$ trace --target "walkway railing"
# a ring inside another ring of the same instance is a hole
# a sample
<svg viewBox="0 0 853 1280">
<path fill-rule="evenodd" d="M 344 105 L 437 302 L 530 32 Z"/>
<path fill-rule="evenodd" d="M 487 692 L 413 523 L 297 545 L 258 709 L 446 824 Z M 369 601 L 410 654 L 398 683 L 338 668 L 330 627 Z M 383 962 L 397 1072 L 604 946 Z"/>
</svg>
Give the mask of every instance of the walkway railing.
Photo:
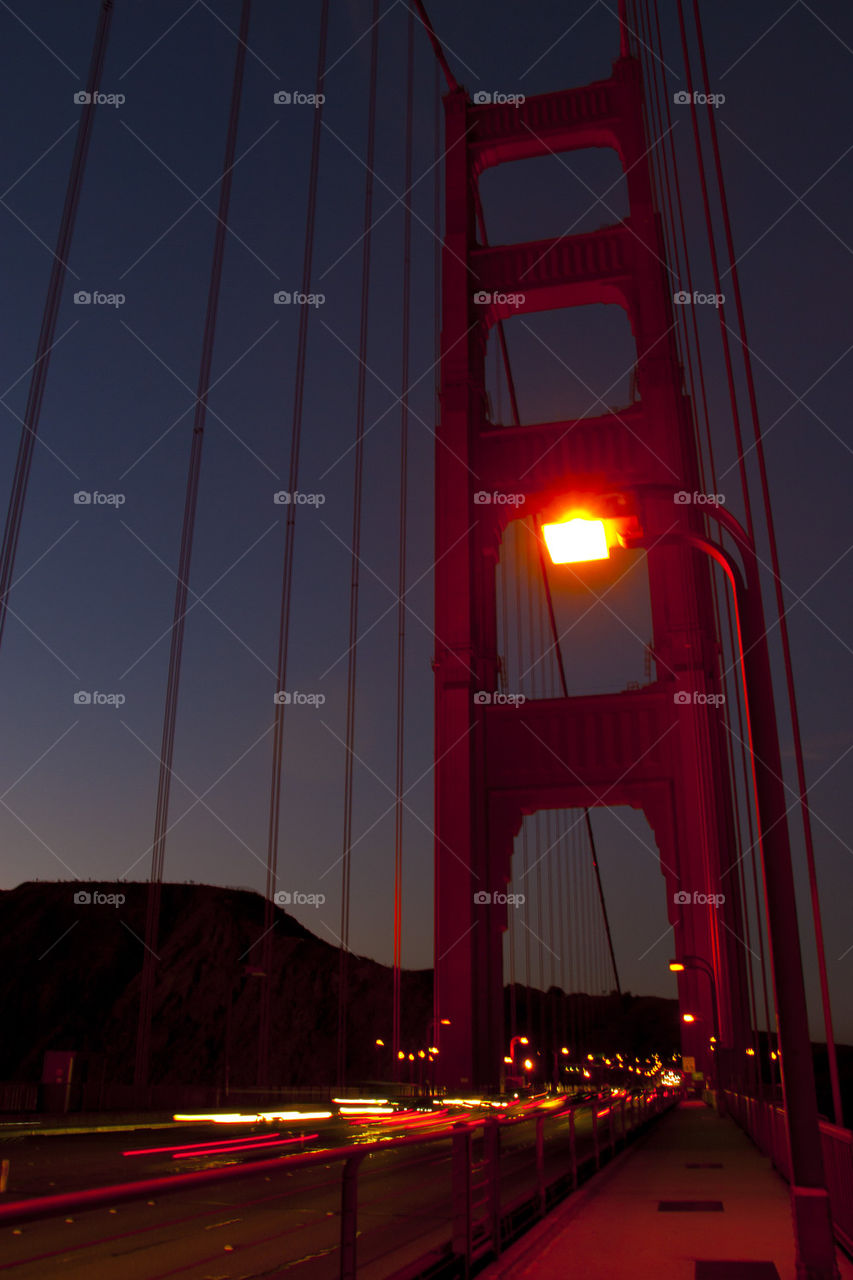
<svg viewBox="0 0 853 1280">
<path fill-rule="evenodd" d="M 212 1263 L 223 1262 L 223 1250 L 239 1253 L 239 1273 L 303 1260 L 302 1272 L 347 1280 L 364 1277 L 468 1276 L 476 1265 L 494 1256 L 593 1173 L 634 1134 L 677 1101 L 675 1094 L 650 1095 L 597 1102 L 533 1116 L 466 1120 L 429 1134 L 393 1138 L 220 1168 L 0 1205 L 3 1271 L 29 1277 L 59 1258 L 85 1264 L 103 1280 L 121 1280 L 127 1252 L 149 1248 L 158 1274 L 173 1274 L 161 1265 L 180 1252 L 182 1280 L 209 1275 Z M 25 1230 L 33 1222 L 41 1223 L 37 1234 Z M 118 1205 L 132 1208 L 117 1219 Z"/>
<path fill-rule="evenodd" d="M 853 1132 L 821 1120 L 820 1126 L 824 1164 L 836 1238 L 848 1252 L 853 1252 Z M 774 1165 L 786 1180 L 790 1181 L 790 1155 L 783 1109 L 768 1102 L 738 1094 L 726 1093 L 726 1098 L 732 1115 L 763 1152 L 770 1157 Z"/>
</svg>

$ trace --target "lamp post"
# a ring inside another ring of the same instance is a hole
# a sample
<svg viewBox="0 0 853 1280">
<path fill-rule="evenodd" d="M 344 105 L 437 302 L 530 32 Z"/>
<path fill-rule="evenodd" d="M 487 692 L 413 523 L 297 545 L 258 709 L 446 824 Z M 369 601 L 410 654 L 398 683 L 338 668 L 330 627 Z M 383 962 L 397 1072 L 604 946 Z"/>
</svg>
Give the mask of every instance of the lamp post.
<svg viewBox="0 0 853 1280">
<path fill-rule="evenodd" d="M 724 1052 L 720 1034 L 719 997 L 716 980 L 712 966 L 702 957 L 690 954 L 682 956 L 680 960 L 669 961 L 669 971 L 676 973 L 694 969 L 704 973 L 708 978 L 711 987 L 713 1027 L 716 1058 L 715 1076 L 718 1084 L 717 1099 L 717 1110 L 720 1117 L 726 1114 L 722 1075 L 723 1057 L 721 1056 Z"/>
<path fill-rule="evenodd" d="M 828 1194 L 824 1174 L 792 864 L 776 714 L 756 552 L 745 530 L 727 511 L 709 507 L 706 514 L 730 533 L 740 550 L 743 569 L 726 549 L 692 530 L 669 531 L 654 544 L 690 546 L 713 559 L 724 570 L 733 590 L 742 679 L 745 715 L 757 815 L 772 971 L 777 1008 L 784 1110 L 791 1159 L 791 1198 L 797 1254 L 797 1274 L 805 1280 L 836 1280 L 838 1275 Z M 636 523 L 627 535 L 616 539 L 622 546 L 648 549 L 648 539 Z M 600 559 L 610 554 L 610 542 L 602 550 L 599 539 L 591 554 L 589 538 L 578 559 Z M 567 563 L 573 559 L 571 541 L 561 548 L 554 562 Z M 569 519 L 542 528 L 550 551 L 549 532 L 570 523 Z M 605 521 L 586 518 L 586 523 L 600 525 L 606 536 Z"/>
</svg>

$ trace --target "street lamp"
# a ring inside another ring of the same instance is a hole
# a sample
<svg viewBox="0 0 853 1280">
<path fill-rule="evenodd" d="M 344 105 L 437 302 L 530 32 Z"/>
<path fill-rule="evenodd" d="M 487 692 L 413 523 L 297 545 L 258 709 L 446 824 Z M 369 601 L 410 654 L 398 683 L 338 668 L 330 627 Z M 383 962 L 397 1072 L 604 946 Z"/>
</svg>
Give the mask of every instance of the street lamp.
<svg viewBox="0 0 853 1280">
<path fill-rule="evenodd" d="M 706 507 L 705 513 L 731 535 L 741 552 L 742 568 L 726 549 L 691 529 L 667 530 L 653 545 L 689 546 L 714 560 L 725 572 L 733 591 L 743 690 L 743 698 L 764 881 L 766 910 L 779 1030 L 784 1108 L 791 1163 L 791 1196 L 799 1271 L 804 1275 L 834 1277 L 837 1273 L 830 1209 L 824 1172 L 787 817 L 786 799 L 758 563 L 754 544 L 737 520 L 720 506 Z M 649 550 L 649 541 L 642 527 L 637 533 L 616 521 L 615 544 Z M 568 511 L 560 523 L 577 518 L 591 521 L 590 512 Z M 660 486 L 645 486 L 641 492 L 666 498 L 666 491 Z M 556 563 L 571 563 L 571 555 Z"/>
<path fill-rule="evenodd" d="M 711 989 L 714 1035 L 713 1039 L 716 1045 L 720 1046 L 719 996 L 714 971 L 710 964 L 702 957 L 690 954 L 684 956 L 679 960 L 670 960 L 669 965 L 670 972 L 679 973 L 689 969 L 699 971 L 705 974 L 709 981 Z M 715 1075 L 718 1079 L 719 1088 L 718 1097 L 718 1111 L 721 1116 L 725 1113 L 722 1073 L 723 1058 L 719 1055 Z M 685 1016 L 684 1021 L 689 1021 Z"/>
</svg>

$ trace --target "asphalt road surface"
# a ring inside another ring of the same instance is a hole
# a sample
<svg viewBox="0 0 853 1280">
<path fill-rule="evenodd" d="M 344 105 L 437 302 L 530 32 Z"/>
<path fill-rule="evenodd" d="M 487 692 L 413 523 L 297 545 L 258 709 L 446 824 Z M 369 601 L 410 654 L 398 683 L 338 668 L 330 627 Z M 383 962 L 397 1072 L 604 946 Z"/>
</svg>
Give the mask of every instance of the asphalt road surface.
<svg viewBox="0 0 853 1280">
<path fill-rule="evenodd" d="M 244 1280 L 293 1274 L 313 1280 L 331 1280 L 338 1275 L 342 1161 L 333 1159 L 334 1147 L 382 1137 L 390 1145 L 364 1158 L 359 1173 L 358 1216 L 358 1275 L 372 1280 L 391 1275 L 431 1251 L 448 1248 L 451 1236 L 451 1136 L 422 1147 L 393 1148 L 393 1137 L 412 1130 L 402 1121 L 376 1123 L 318 1122 L 307 1131 L 322 1135 L 305 1147 L 328 1149 L 330 1160 L 308 1169 L 289 1168 L 286 1155 L 275 1170 L 225 1183 L 56 1218 L 0 1229 L 0 1273 L 22 1280 L 59 1276 L 97 1280 L 161 1280 L 178 1276 L 191 1280 Z M 262 1126 L 182 1126 L 178 1137 L 173 1130 L 23 1139 L 6 1146 L 13 1170 L 7 1200 L 212 1168 L 271 1157 L 275 1151 L 175 1160 L 165 1146 L 276 1133 L 291 1139 L 303 1129 L 270 1124 Z M 501 1126 L 501 1211 L 536 1193 L 535 1121 Z M 570 1170 L 569 1119 L 564 1111 L 545 1119 L 546 1179 L 551 1181 Z M 588 1159 L 593 1152 L 592 1119 L 589 1107 L 575 1108 L 577 1160 Z M 415 1133 L 437 1132 L 449 1122 L 446 1114 L 433 1122 L 417 1117 Z M 126 1158 L 123 1151 L 158 1147 L 160 1152 Z M 609 1116 L 599 1118 L 601 1142 L 607 1142 Z M 474 1141 L 475 1161 L 483 1152 L 479 1128 Z"/>
</svg>

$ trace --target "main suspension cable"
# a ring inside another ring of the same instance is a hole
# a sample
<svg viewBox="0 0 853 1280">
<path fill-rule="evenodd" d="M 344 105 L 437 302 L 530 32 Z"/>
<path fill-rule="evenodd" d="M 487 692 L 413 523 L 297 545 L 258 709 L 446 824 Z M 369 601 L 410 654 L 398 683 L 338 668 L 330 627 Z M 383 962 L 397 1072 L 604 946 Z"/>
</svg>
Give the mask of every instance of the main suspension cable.
<svg viewBox="0 0 853 1280">
<path fill-rule="evenodd" d="M 42 318 L 22 426 L 0 553 L 0 645 L 3 638 L 16 556 L 20 537 L 25 502 L 64 284 L 95 117 L 97 91 L 101 83 L 113 10 L 113 0 L 103 0 L 96 29 L 86 85 L 88 99 L 81 110 Z"/>
</svg>

